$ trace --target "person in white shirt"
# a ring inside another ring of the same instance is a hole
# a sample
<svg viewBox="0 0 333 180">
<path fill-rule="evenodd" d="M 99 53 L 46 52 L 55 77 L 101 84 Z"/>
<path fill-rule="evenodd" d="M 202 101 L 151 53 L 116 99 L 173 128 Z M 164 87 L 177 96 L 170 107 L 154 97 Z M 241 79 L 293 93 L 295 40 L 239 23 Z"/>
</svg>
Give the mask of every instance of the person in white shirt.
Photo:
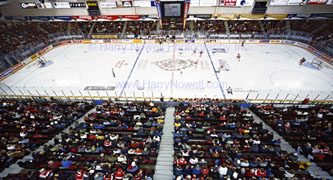
<svg viewBox="0 0 333 180">
<path fill-rule="evenodd" d="M 227 174 L 228 168 L 226 167 L 221 166 L 223 165 L 219 165 L 218 169 L 219 175 L 220 173 L 220 177 L 223 176 L 225 176 Z"/>
<path fill-rule="evenodd" d="M 198 162 L 198 158 L 197 157 L 194 157 L 190 158 L 189 162 L 193 165 L 196 165 Z"/>
</svg>

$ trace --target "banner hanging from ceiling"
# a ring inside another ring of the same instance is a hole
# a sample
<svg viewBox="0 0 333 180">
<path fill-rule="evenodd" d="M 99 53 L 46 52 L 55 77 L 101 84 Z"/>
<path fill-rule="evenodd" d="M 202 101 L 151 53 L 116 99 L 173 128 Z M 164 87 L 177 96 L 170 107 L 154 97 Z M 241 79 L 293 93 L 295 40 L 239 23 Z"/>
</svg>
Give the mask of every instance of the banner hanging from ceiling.
<svg viewBox="0 0 333 180">
<path fill-rule="evenodd" d="M 186 21 L 188 14 L 190 6 L 190 1 L 192 0 L 185 0 L 184 5 L 184 9 L 183 24 L 183 29 L 187 28 L 186 27 Z"/>
</svg>

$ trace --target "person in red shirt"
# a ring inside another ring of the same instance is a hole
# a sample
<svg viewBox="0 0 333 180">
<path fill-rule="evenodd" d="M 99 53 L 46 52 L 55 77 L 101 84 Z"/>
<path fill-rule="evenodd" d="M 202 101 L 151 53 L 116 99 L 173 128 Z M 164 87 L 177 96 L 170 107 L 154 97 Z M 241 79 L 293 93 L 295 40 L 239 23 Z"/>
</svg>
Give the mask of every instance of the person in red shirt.
<svg viewBox="0 0 333 180">
<path fill-rule="evenodd" d="M 262 169 L 256 169 L 255 174 L 257 177 L 265 177 L 266 176 L 266 172 L 265 169 L 261 168 Z"/>
<path fill-rule="evenodd" d="M 255 172 L 254 169 L 247 169 L 246 172 L 246 177 L 251 177 L 255 176 Z"/>
<path fill-rule="evenodd" d="M 124 171 L 120 168 L 119 167 L 115 174 L 115 179 L 122 179 L 124 174 Z"/>
<path fill-rule="evenodd" d="M 114 180 L 114 173 L 109 173 L 111 174 L 107 174 L 104 176 L 104 180 Z"/>
<path fill-rule="evenodd" d="M 209 174 L 209 170 L 205 165 L 204 167 L 203 165 L 201 174 L 204 175 L 204 176 Z"/>
<path fill-rule="evenodd" d="M 83 170 L 82 169 L 78 171 L 77 172 L 75 176 L 76 180 L 83 180 L 84 176 Z"/>
</svg>

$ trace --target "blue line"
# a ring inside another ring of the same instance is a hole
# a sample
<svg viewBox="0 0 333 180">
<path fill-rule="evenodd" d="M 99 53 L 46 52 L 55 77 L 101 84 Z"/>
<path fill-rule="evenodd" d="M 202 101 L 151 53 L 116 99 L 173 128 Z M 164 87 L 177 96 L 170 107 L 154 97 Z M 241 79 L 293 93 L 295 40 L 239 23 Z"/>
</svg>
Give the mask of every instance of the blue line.
<svg viewBox="0 0 333 180">
<path fill-rule="evenodd" d="M 206 48 L 206 50 L 207 52 L 212 66 L 217 79 L 218 80 L 220 89 L 224 98 L 225 100 L 226 98 L 226 97 L 222 87 L 221 84 L 220 80 L 217 74 L 217 71 L 216 70 L 213 62 L 207 47 L 206 43 L 204 43 Z"/>
<path fill-rule="evenodd" d="M 144 43 L 135 61 L 134 65 L 133 65 L 131 70 L 126 81 L 124 86 L 119 96 L 120 98 L 122 94 L 123 94 L 124 90 L 126 87 L 133 71 L 140 56 L 144 48 L 145 44 Z"/>
</svg>

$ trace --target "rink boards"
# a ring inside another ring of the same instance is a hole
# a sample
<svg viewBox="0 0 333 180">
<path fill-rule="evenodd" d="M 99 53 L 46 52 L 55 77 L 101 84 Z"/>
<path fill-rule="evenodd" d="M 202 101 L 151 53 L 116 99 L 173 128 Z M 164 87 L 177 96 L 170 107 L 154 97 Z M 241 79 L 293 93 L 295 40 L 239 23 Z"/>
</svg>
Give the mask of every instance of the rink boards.
<svg viewBox="0 0 333 180">
<path fill-rule="evenodd" d="M 130 39 L 121 40 L 119 39 L 108 40 L 96 39 L 91 40 L 74 40 L 62 41 L 52 45 L 48 46 L 40 51 L 36 53 L 22 62 L 17 64 L 0 75 L 0 79 L 1 81 L 10 76 L 24 67 L 35 61 L 39 57 L 43 56 L 54 49 L 58 47 L 74 44 L 158 44 L 160 40 L 152 40 Z M 245 41 L 246 44 L 278 44 L 289 45 L 299 47 L 306 50 L 314 55 L 332 65 L 333 61 L 332 58 L 310 46 L 306 44 L 294 41 L 284 40 L 250 40 Z M 244 40 L 240 40 L 230 39 L 229 40 L 223 39 L 218 39 L 214 40 L 173 40 L 177 44 L 205 44 L 209 45 L 210 44 L 242 44 Z M 167 40 L 167 44 L 173 42 L 172 40 Z M 94 96 L 94 98 L 100 98 L 100 96 Z M 111 98 L 116 98 L 116 96 L 108 97 Z M 79 98 L 81 96 L 75 96 L 75 98 Z M 91 97 L 86 96 L 85 98 Z M 141 97 L 136 97 L 139 99 Z"/>
</svg>

